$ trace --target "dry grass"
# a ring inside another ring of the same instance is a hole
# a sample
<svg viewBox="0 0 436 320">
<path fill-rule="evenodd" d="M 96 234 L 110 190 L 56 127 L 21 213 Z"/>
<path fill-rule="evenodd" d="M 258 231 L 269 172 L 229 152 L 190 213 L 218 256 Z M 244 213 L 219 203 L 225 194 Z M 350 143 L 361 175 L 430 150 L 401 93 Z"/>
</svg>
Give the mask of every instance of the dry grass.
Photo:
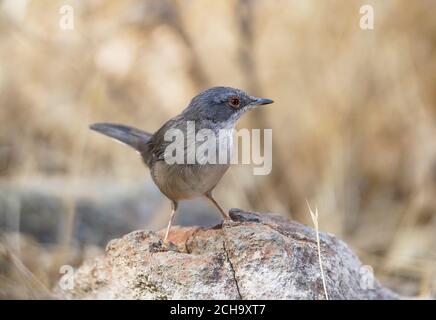
<svg viewBox="0 0 436 320">
<path fill-rule="evenodd" d="M 315 208 L 315 212 L 313 211 L 312 210 L 309 204 L 309 202 L 307 202 L 307 203 L 309 210 L 310 215 L 315 228 L 317 245 L 318 254 L 318 258 L 321 276 L 326 300 L 329 300 L 326 283 L 325 276 L 323 268 L 321 250 L 319 234 L 319 230 L 318 217 L 319 217 L 318 210 L 319 209 Z"/>
<path fill-rule="evenodd" d="M 244 88 L 255 94 L 273 98 L 276 103 L 270 108 L 254 112 L 243 120 L 240 126 L 273 128 L 273 172 L 268 176 L 252 176 L 250 167 L 240 166 L 232 169 L 217 188 L 217 196 L 225 207 L 238 207 L 260 211 L 277 211 L 302 222 L 311 223 L 305 212 L 305 198 L 314 199 L 323 215 L 318 218 L 323 230 L 335 233 L 349 243 L 365 263 L 373 266 L 376 274 L 384 283 L 405 294 L 424 297 L 434 295 L 435 283 L 436 199 L 436 119 L 436 26 L 434 1 L 377 0 L 365 1 L 316 0 L 294 1 L 150 1 L 73 1 L 76 16 L 75 31 L 61 31 L 58 26 L 60 1 L 43 1 L 29 0 L 24 17 L 6 11 L 0 2 L 0 181 L 2 185 L 26 185 L 39 180 L 38 190 L 47 188 L 44 181 L 53 177 L 61 178 L 65 182 L 58 190 L 70 210 L 65 216 L 58 249 L 48 250 L 53 252 L 78 250 L 71 243 L 71 231 L 75 213 L 74 190 L 82 188 L 84 177 L 108 177 L 119 183 L 149 178 L 136 154 L 88 132 L 89 122 L 106 121 L 125 123 L 153 131 L 168 118 L 180 112 L 194 94 L 211 85 L 228 85 Z M 32 251 L 46 250 L 35 245 L 20 253 L 26 267 L 49 287 L 59 276 L 55 267 L 66 262 L 53 263 L 53 269 L 45 274 L 31 262 Z M 359 30 L 359 6 L 372 3 L 376 11 L 374 31 Z M 20 282 L 19 277 L 10 276 L 10 262 L 6 258 L 0 265 L 7 280 Z"/>
</svg>

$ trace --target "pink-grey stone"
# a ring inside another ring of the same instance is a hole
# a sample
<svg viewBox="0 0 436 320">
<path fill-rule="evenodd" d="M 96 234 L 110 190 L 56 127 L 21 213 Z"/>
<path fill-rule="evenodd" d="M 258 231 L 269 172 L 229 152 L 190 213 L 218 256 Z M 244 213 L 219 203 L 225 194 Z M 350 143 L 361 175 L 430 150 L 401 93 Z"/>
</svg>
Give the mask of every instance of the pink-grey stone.
<svg viewBox="0 0 436 320">
<path fill-rule="evenodd" d="M 161 239 L 162 231 L 158 234 L 141 230 L 130 233 L 120 239 L 112 240 L 107 246 L 105 255 L 87 262 L 75 272 L 73 290 L 56 289 L 57 296 L 61 298 L 86 299 L 299 299 L 326 299 L 320 271 L 315 230 L 296 222 L 287 220 L 277 215 L 245 212 L 236 209 L 231 211 L 232 221 L 226 221 L 221 225 L 211 228 L 190 227 L 186 228 L 175 227 L 172 231 L 170 239 L 172 243 L 164 249 Z M 351 251 L 345 243 L 330 234 L 320 232 L 321 253 L 327 291 L 330 299 L 399 299 L 397 295 L 381 285 Z"/>
</svg>

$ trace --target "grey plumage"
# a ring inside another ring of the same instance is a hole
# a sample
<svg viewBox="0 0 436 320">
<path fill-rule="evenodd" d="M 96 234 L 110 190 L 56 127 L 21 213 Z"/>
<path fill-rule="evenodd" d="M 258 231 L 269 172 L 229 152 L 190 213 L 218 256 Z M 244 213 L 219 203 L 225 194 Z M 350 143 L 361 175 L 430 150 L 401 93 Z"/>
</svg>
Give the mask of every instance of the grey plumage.
<svg viewBox="0 0 436 320">
<path fill-rule="evenodd" d="M 99 123 L 91 125 L 91 129 L 113 138 L 137 150 L 141 155 L 145 163 L 150 169 L 153 180 L 159 188 L 172 202 L 172 214 L 169 222 L 165 239 L 167 239 L 173 215 L 177 209 L 178 200 L 188 199 L 200 196 L 206 196 L 220 211 L 224 218 L 229 219 L 228 215 L 217 203 L 212 196 L 212 191 L 228 168 L 230 164 L 168 164 L 164 158 L 166 148 L 173 141 L 166 141 L 164 137 L 166 132 L 171 129 L 177 129 L 184 133 L 186 139 L 187 122 L 192 120 L 195 124 L 195 133 L 202 129 L 210 129 L 216 133 L 221 129 L 233 129 L 239 119 L 244 113 L 258 105 L 269 104 L 274 101 L 267 99 L 263 99 L 250 96 L 241 90 L 227 87 L 215 87 L 207 90 L 194 97 L 183 112 L 168 121 L 158 130 L 153 134 L 134 128 L 123 125 L 106 123 Z M 184 157 L 187 152 L 187 146 L 185 142 Z"/>
<path fill-rule="evenodd" d="M 141 155 L 144 161 L 148 166 L 150 156 L 148 143 L 153 135 L 149 133 L 142 130 L 127 126 L 118 124 L 106 123 L 98 123 L 90 125 L 90 129 L 99 132 L 116 140 L 133 148 L 138 151 Z"/>
</svg>

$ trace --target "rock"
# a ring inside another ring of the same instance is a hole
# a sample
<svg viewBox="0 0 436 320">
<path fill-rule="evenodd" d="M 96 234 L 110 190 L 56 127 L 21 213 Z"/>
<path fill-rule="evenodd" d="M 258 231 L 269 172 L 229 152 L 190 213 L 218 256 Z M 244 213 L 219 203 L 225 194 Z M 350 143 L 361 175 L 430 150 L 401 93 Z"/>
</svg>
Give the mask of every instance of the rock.
<svg viewBox="0 0 436 320">
<path fill-rule="evenodd" d="M 135 231 L 119 239 L 113 240 L 107 245 L 106 254 L 86 263 L 75 272 L 73 289 L 69 290 L 55 289 L 56 295 L 60 298 L 87 299 L 300 299 L 325 299 L 323 283 L 320 271 L 315 230 L 293 221 L 289 221 L 277 215 L 246 212 L 235 209 L 230 212 L 233 220 L 211 228 L 187 227 L 174 227 L 170 237 L 172 244 L 166 248 L 162 247 L 161 234 L 145 231 Z M 320 233 L 321 253 L 327 291 L 330 299 L 399 299 L 396 294 L 383 287 L 379 283 L 351 251 L 344 242 L 327 233 Z"/>
</svg>

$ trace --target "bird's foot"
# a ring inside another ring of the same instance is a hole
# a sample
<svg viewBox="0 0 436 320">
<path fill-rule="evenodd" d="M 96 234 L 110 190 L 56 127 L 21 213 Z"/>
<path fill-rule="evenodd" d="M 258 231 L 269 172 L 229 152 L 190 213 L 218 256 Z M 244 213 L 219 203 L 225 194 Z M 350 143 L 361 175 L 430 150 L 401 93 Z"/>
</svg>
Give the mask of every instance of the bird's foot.
<svg viewBox="0 0 436 320">
<path fill-rule="evenodd" d="M 230 217 L 232 221 L 241 222 L 261 222 L 262 220 L 262 216 L 257 213 L 244 210 L 237 208 L 231 208 L 229 212 Z"/>
<path fill-rule="evenodd" d="M 177 251 L 178 251 L 177 246 L 173 243 L 169 241 L 160 240 L 149 244 L 149 251 L 154 253 L 158 252 Z"/>
<path fill-rule="evenodd" d="M 169 241 L 170 240 L 165 240 L 167 241 L 162 241 L 162 247 L 163 251 L 178 251 L 177 247 L 174 243 Z"/>
</svg>

